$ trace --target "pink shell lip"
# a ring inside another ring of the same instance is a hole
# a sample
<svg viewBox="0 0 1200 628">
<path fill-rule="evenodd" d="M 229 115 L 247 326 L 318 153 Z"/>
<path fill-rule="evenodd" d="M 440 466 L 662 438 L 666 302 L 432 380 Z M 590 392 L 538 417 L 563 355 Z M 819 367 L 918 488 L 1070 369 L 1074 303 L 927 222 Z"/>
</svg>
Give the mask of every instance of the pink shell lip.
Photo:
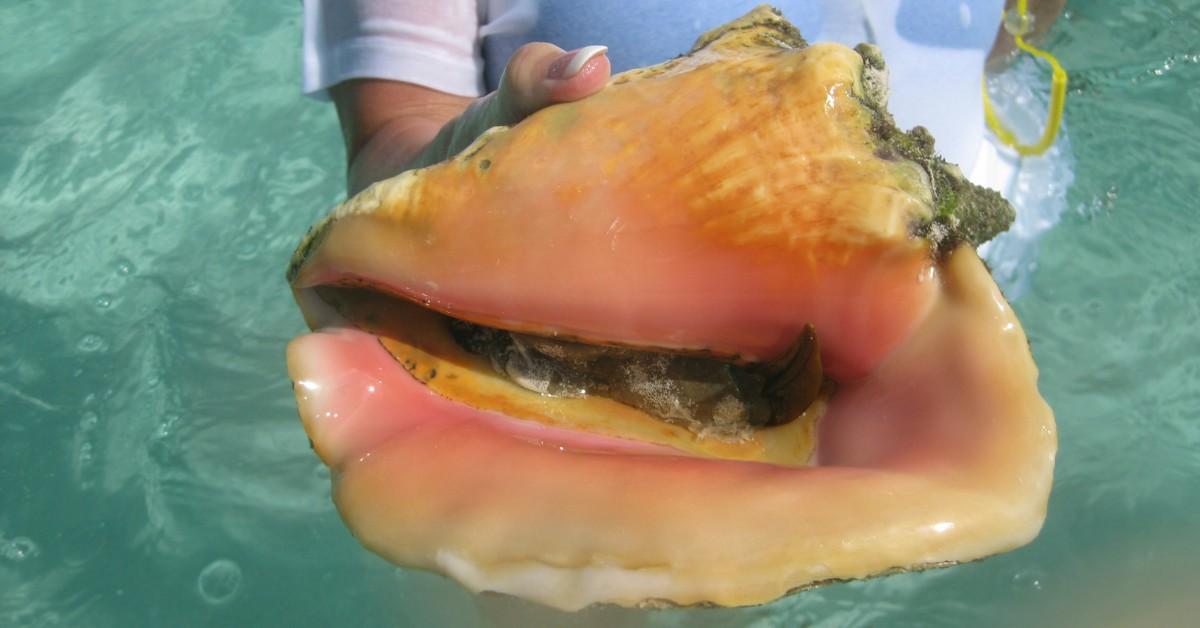
<svg viewBox="0 0 1200 628">
<path fill-rule="evenodd" d="M 860 578 L 899 568 L 918 568 L 975 559 L 1022 545 L 1037 535 L 1046 510 L 1055 453 L 1053 417 L 1036 391 L 1036 377 L 1024 335 L 978 259 L 965 250 L 948 263 L 946 285 L 928 320 L 869 377 L 843 387 L 822 422 L 818 466 L 797 468 L 687 456 L 669 448 L 546 427 L 469 408 L 437 396 L 406 374 L 370 334 L 348 329 L 326 329 L 298 338 L 289 347 L 289 363 L 306 427 L 321 458 L 337 471 L 335 501 L 357 539 L 392 562 L 446 572 L 472 589 L 507 592 L 568 610 L 601 601 L 629 604 L 657 596 L 681 604 L 711 602 L 728 606 L 765 602 L 799 586 L 832 578 Z M 582 586 L 583 572 L 603 583 Z"/>
<path fill-rule="evenodd" d="M 294 373 L 316 370 L 321 376 L 296 380 L 296 391 L 302 417 L 315 417 L 311 425 L 313 440 L 345 443 L 337 455 L 322 458 L 333 466 L 362 455 L 394 435 L 426 421 L 469 423 L 532 443 L 573 451 L 689 456 L 669 447 L 548 426 L 462 405 L 432 392 L 401 369 L 375 336 L 356 329 L 308 289 L 296 293 L 321 322 L 318 331 L 297 338 L 289 346 L 289 370 Z M 819 464 L 874 467 L 889 466 L 888 459 L 901 465 L 935 440 L 919 407 L 955 397 L 941 382 L 960 381 L 982 391 L 988 388 L 989 373 L 964 371 L 952 361 L 942 364 L 932 357 L 908 372 L 886 362 L 876 370 L 892 373 L 883 388 L 876 377 L 842 382 L 825 418 Z M 934 457 L 967 461 L 973 453 L 969 445 L 986 439 L 977 426 L 946 424 L 936 426 L 962 441 L 943 444 Z M 997 312 L 996 319 L 1012 318 L 1008 305 L 994 288 L 988 299 Z M 894 417 L 907 414 L 911 426 L 897 419 L 864 423 L 853 417 Z M 1007 335 L 1020 328 L 1006 322 L 1000 331 Z"/>
</svg>

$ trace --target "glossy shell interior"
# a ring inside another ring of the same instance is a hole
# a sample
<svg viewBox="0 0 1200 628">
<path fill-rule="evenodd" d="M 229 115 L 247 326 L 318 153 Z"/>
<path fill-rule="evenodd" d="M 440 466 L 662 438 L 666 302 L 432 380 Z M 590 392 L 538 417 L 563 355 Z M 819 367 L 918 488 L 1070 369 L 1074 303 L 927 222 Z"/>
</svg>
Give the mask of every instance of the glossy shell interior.
<svg viewBox="0 0 1200 628">
<path fill-rule="evenodd" d="M 366 547 L 399 564 L 441 571 L 475 590 L 500 591 L 573 610 L 596 602 L 755 605 L 811 584 L 970 560 L 1016 547 L 1035 536 L 1044 518 L 1056 449 L 1053 416 L 1036 389 L 1037 372 L 1020 325 L 970 246 L 949 246 L 916 235 L 939 211 L 936 179 L 921 164 L 884 150 L 876 128 L 879 92 L 859 53 L 833 44 L 807 47 L 777 14 L 763 8 L 704 37 L 690 56 L 616 77 L 603 92 L 578 103 L 547 108 L 512 129 L 494 129 L 450 162 L 383 181 L 338 208 L 298 248 L 289 276 L 313 332 L 292 341 L 287 354 L 302 419 L 317 452 L 335 473 L 335 500 L 347 524 Z M 706 442 L 600 398 L 568 404 L 508 385 L 438 334 L 445 315 L 506 329 L 607 343 L 692 351 L 746 361 L 775 358 L 811 322 L 820 338 L 822 362 L 839 387 L 801 420 L 739 444 Z M 368 286 L 380 295 L 359 297 L 350 309 L 329 285 Z"/>
</svg>

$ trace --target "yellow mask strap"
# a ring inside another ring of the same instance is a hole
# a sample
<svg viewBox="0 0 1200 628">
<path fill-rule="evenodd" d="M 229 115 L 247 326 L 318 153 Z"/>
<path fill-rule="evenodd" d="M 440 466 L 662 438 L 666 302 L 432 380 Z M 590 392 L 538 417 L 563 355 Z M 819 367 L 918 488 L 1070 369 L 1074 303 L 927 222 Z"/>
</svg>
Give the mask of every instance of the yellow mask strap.
<svg viewBox="0 0 1200 628">
<path fill-rule="evenodd" d="M 1015 15 L 1005 12 L 1004 28 L 1013 35 L 1017 46 L 1022 50 L 1049 63 L 1052 69 L 1051 99 L 1045 128 L 1039 141 L 1032 145 L 1021 144 L 1014 133 L 1004 125 L 992 107 L 987 91 L 985 78 L 982 84 L 983 103 L 986 122 L 988 126 L 1003 143 L 1011 147 L 1023 156 L 1034 156 L 1043 154 L 1053 143 L 1060 126 L 1065 103 L 1068 80 L 1066 72 L 1054 56 L 1027 43 L 1023 38 L 1032 28 L 1032 20 L 1028 12 L 1028 0 L 1018 0 Z"/>
</svg>

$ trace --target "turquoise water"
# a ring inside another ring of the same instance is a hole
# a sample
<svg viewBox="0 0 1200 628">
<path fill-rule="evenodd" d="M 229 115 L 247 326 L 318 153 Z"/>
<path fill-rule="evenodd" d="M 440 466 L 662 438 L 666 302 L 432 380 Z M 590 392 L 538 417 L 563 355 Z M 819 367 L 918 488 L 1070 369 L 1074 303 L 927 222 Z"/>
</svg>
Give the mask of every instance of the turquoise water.
<svg viewBox="0 0 1200 628">
<path fill-rule="evenodd" d="M 346 533 L 328 499 L 328 477 L 310 451 L 297 419 L 283 363 L 283 344 L 304 327 L 281 278 L 286 259 L 303 230 L 339 198 L 343 186 L 340 139 L 332 109 L 298 97 L 299 4 L 208 0 L 152 2 L 6 2 L 0 9 L 0 207 L 0 626 L 319 626 L 588 624 L 723 625 L 1056 625 L 1112 621 L 1148 612 L 1197 613 L 1200 506 L 1200 257 L 1195 253 L 1200 179 L 1200 2 L 1076 1 L 1048 43 L 1072 73 L 1068 117 L 1077 173 L 1062 220 L 1042 237 L 1017 307 L 1042 371 L 1041 389 L 1057 412 L 1062 447 L 1046 528 L 1034 544 L 1012 553 L 955 568 L 827 587 L 751 610 L 648 612 L 607 608 L 568 616 L 500 597 L 468 595 L 439 577 L 395 569 L 367 553 Z"/>
</svg>

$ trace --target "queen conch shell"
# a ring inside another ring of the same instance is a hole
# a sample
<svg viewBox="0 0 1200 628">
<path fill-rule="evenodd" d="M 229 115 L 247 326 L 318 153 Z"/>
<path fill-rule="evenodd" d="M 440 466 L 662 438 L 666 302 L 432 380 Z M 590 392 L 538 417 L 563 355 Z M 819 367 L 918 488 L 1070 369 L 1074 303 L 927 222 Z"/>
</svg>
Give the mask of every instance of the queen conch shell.
<svg viewBox="0 0 1200 628">
<path fill-rule="evenodd" d="M 776 11 L 761 8 L 702 37 L 687 56 L 616 76 L 604 90 L 582 101 L 548 107 L 511 128 L 494 128 L 450 161 L 382 181 L 340 206 L 308 234 L 294 256 L 288 276 L 312 332 L 291 342 L 287 358 L 305 431 L 334 476 L 335 502 L 347 525 L 365 546 L 397 564 L 445 573 L 472 590 L 504 592 L 570 610 L 594 603 L 755 605 L 819 583 L 957 563 L 1016 548 L 1035 537 L 1045 516 L 1057 443 L 1052 413 L 1037 391 L 1037 373 L 1022 328 L 973 248 L 1012 221 L 1007 202 L 973 185 L 934 154 L 927 132 L 899 132 L 884 109 L 887 77 L 877 49 L 807 44 Z M 456 341 L 455 325 L 473 325 L 537 342 L 641 351 L 752 369 L 781 359 L 809 329 L 820 341 L 805 369 L 825 383 L 781 424 L 748 426 L 732 436 L 698 430 L 604 396 L 539 394 Z"/>
</svg>

